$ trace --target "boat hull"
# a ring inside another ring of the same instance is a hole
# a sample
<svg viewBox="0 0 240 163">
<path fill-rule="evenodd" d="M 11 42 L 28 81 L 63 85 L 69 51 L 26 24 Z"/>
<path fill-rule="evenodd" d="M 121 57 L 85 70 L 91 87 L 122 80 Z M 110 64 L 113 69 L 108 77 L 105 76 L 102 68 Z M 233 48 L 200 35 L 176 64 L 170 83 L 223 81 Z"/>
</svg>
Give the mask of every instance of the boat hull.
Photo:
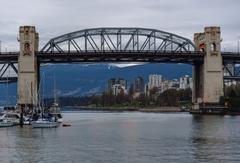
<svg viewBox="0 0 240 163">
<path fill-rule="evenodd" d="M 57 122 L 32 122 L 32 127 L 35 128 L 55 128 L 59 126 L 59 123 Z"/>
<path fill-rule="evenodd" d="M 0 124 L 0 128 L 5 127 L 10 127 L 14 126 L 14 124 L 9 122 L 1 122 Z"/>
</svg>

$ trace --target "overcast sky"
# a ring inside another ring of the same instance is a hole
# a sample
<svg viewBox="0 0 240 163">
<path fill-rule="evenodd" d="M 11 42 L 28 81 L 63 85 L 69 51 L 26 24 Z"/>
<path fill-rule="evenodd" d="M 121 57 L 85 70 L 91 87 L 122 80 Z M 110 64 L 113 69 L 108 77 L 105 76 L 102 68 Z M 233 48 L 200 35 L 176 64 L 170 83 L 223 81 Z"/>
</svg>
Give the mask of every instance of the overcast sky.
<svg viewBox="0 0 240 163">
<path fill-rule="evenodd" d="M 87 28 L 100 27 L 144 27 L 158 29 L 177 34 L 192 40 L 194 32 L 202 32 L 205 26 L 220 26 L 222 31 L 223 44 L 222 45 L 222 50 L 237 50 L 237 40 L 240 39 L 240 0 L 175 0 L 104 0 L 0 0 L 0 39 L 2 42 L 2 51 L 7 51 L 18 50 L 19 46 L 17 41 L 19 26 L 22 25 L 35 25 L 40 35 L 40 49 L 50 38 L 70 32 Z"/>
</svg>

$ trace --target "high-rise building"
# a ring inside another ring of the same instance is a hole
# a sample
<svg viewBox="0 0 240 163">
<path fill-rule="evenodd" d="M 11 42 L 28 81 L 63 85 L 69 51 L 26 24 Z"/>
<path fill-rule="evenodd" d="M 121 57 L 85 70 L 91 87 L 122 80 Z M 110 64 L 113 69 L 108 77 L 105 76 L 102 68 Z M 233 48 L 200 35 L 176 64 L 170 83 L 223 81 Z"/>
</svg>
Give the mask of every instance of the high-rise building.
<svg viewBox="0 0 240 163">
<path fill-rule="evenodd" d="M 155 74 L 151 74 L 150 76 L 149 74 L 149 81 L 148 86 L 149 84 L 149 89 L 152 89 L 156 87 L 157 88 L 161 87 L 162 80 L 162 76 L 160 75 Z"/>
<path fill-rule="evenodd" d="M 118 78 L 120 79 L 116 80 L 116 83 L 122 85 L 120 86 L 124 86 L 127 90 L 127 80 L 126 80 L 122 78 Z"/>
<path fill-rule="evenodd" d="M 163 80 L 162 82 L 161 89 L 161 93 L 169 89 L 177 89 L 178 91 L 179 87 L 179 81 L 176 79 L 172 79 L 174 80 Z"/>
<path fill-rule="evenodd" d="M 117 95 L 122 91 L 125 93 L 123 94 L 127 94 L 127 81 L 121 78 L 119 79 L 111 78 L 113 79 L 108 80 L 108 92 L 112 92 L 114 94 L 112 95 Z"/>
<path fill-rule="evenodd" d="M 108 87 L 107 85 L 108 92 L 111 92 L 112 90 L 113 85 L 116 84 L 116 79 L 114 78 L 110 79 L 108 81 Z"/>
<path fill-rule="evenodd" d="M 150 95 L 149 86 L 148 84 L 145 84 L 144 88 L 144 92 L 146 96 L 149 96 Z"/>
<path fill-rule="evenodd" d="M 191 88 L 191 90 L 193 85 L 192 78 L 187 75 L 186 75 L 182 77 L 180 77 L 180 89 L 184 89 Z"/>
<path fill-rule="evenodd" d="M 120 84 L 114 84 L 112 87 L 113 96 L 114 94 L 115 96 L 121 93 L 125 94 L 123 95 L 127 94 L 127 90 L 126 87 Z"/>
<path fill-rule="evenodd" d="M 143 93 L 144 91 L 144 79 L 141 77 L 136 77 L 134 83 L 134 92 L 136 92 Z"/>
</svg>

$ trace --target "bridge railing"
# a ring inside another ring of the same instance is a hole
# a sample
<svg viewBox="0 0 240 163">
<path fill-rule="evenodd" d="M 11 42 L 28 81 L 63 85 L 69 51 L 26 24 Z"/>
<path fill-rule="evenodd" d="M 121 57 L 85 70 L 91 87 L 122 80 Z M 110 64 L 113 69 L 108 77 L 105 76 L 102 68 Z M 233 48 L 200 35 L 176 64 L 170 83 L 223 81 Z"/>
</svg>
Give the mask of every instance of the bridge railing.
<svg viewBox="0 0 240 163">
<path fill-rule="evenodd" d="M 45 55 L 45 54 L 49 55 L 50 54 L 55 55 L 67 54 L 71 55 L 78 54 L 100 54 L 98 55 L 105 54 L 117 54 L 115 55 L 122 54 L 133 54 L 131 55 L 137 54 L 141 55 L 142 54 L 147 54 L 160 55 L 164 54 L 173 55 L 181 55 L 179 54 L 186 55 L 204 55 L 204 52 L 198 51 L 173 51 L 167 50 L 163 51 L 151 50 L 101 50 L 103 51 L 91 50 L 80 51 L 72 50 L 65 50 L 61 51 L 48 51 L 44 52 L 42 51 L 36 52 L 36 54 Z"/>
</svg>

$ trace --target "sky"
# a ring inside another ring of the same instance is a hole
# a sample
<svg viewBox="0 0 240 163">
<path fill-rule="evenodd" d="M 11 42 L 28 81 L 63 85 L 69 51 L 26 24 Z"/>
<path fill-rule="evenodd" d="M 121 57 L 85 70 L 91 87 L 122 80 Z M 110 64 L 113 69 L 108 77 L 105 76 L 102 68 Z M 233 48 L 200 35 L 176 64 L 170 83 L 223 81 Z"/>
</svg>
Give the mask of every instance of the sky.
<svg viewBox="0 0 240 163">
<path fill-rule="evenodd" d="M 103 27 L 138 27 L 158 29 L 183 36 L 192 40 L 195 32 L 202 32 L 205 26 L 220 26 L 222 33 L 222 51 L 237 51 L 238 40 L 240 40 L 240 1 L 236 0 L 202 0 L 200 1 L 194 0 L 113 0 L 6 0 L 0 0 L 0 31 L 1 51 L 19 51 L 19 43 L 17 42 L 19 26 L 24 25 L 35 25 L 40 37 L 40 49 L 49 40 L 54 37 L 71 32 L 88 28 Z"/>
</svg>

